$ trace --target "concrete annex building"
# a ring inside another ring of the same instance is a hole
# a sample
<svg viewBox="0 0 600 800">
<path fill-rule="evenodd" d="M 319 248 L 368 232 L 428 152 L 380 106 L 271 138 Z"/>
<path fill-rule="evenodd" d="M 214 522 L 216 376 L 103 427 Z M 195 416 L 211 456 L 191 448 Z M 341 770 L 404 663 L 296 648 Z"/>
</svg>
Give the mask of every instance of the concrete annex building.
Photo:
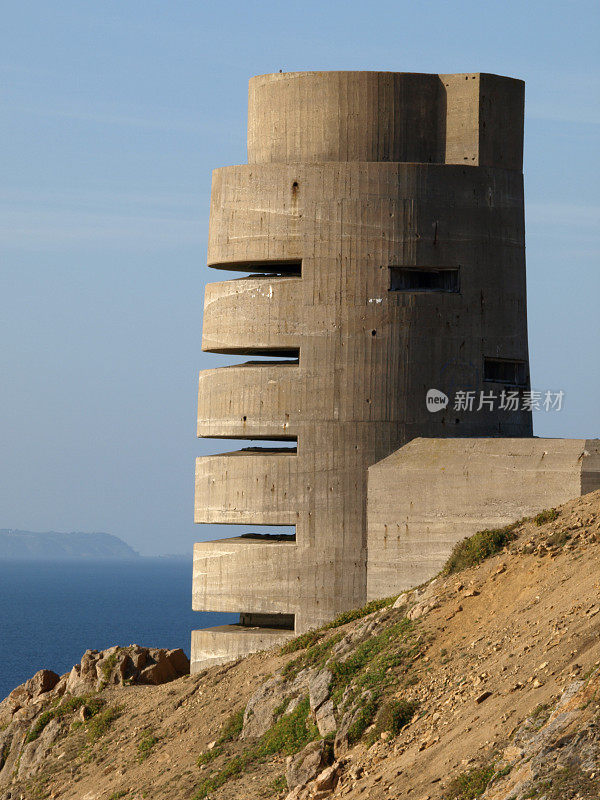
<svg viewBox="0 0 600 800">
<path fill-rule="evenodd" d="M 418 582 L 436 572 L 454 542 L 482 526 L 478 522 L 544 506 L 581 490 L 583 472 L 593 489 L 600 469 L 596 443 L 576 443 L 550 458 L 559 475 L 550 494 L 541 487 L 539 457 L 555 446 L 533 438 L 530 411 L 464 410 L 427 411 L 426 391 L 529 389 L 522 161 L 524 90 L 522 81 L 486 74 L 437 75 L 379 72 L 311 72 L 263 75 L 249 81 L 248 164 L 217 169 L 213 177 L 208 254 L 208 267 L 247 273 L 248 277 L 208 284 L 205 297 L 202 350 L 239 355 L 241 364 L 200 373 L 198 408 L 198 436 L 258 440 L 255 448 L 197 459 L 195 522 L 294 526 L 295 536 L 231 538 L 195 544 L 193 609 L 240 612 L 240 624 L 192 632 L 192 669 L 231 658 L 324 623 L 342 611 Z M 445 457 L 464 479 L 432 494 L 422 490 L 445 469 Z M 526 501 L 498 511 L 500 499 L 516 494 L 523 470 L 534 478 Z M 506 468 L 489 481 L 485 453 L 499 456 Z M 440 528 L 449 491 L 454 499 L 455 526 Z M 399 456 L 381 484 L 372 465 Z M 296 448 L 260 447 L 260 440 L 294 443 Z M 433 526 L 422 497 L 437 501 Z M 452 453 L 435 446 L 438 439 L 454 439 Z M 474 447 L 479 467 L 467 474 Z M 408 462 L 401 454 L 410 441 Z"/>
</svg>

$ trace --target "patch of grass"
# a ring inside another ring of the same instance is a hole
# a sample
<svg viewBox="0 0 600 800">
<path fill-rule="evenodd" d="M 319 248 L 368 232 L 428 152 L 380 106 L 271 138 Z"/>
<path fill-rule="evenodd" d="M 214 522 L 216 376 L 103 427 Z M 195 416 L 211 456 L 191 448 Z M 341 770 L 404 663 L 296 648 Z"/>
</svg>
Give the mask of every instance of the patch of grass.
<svg viewBox="0 0 600 800">
<path fill-rule="evenodd" d="M 348 623 L 364 617 L 381 609 L 388 607 L 394 603 L 399 595 L 375 600 L 369 602 L 361 608 L 350 610 L 339 615 L 329 623 L 324 626 L 322 630 L 328 630 L 337 628 Z"/>
<path fill-rule="evenodd" d="M 281 654 L 287 654 L 295 652 L 302 649 L 310 648 L 322 639 L 325 632 L 342 626 L 359 619 L 384 608 L 388 607 L 394 603 L 398 596 L 399 595 L 371 601 L 362 607 L 344 612 L 339 615 L 333 620 L 325 625 L 317 629 L 311 630 L 289 641 L 282 646 L 280 650 Z"/>
<path fill-rule="evenodd" d="M 532 789 L 531 798 L 544 797 L 548 800 L 565 800 L 565 798 L 586 797 L 593 797 L 600 796 L 600 779 L 596 776 L 592 777 L 589 773 L 583 772 L 579 766 L 575 765 L 558 769 Z"/>
<path fill-rule="evenodd" d="M 217 741 L 217 745 L 221 745 L 238 738 L 243 728 L 244 712 L 244 708 L 241 708 L 230 716 L 225 723 L 223 727 L 220 735 Z"/>
<path fill-rule="evenodd" d="M 276 718 L 282 715 L 286 709 L 290 702 L 292 698 L 290 697 L 285 697 L 283 701 L 273 710 L 273 716 Z"/>
<path fill-rule="evenodd" d="M 282 675 L 286 678 L 292 680 L 303 668 L 322 666 L 329 657 L 332 649 L 343 637 L 343 633 L 338 633 L 323 641 L 318 642 L 304 651 L 301 655 L 289 662 L 282 671 Z"/>
<path fill-rule="evenodd" d="M 323 631 L 318 629 L 308 631 L 293 639 L 287 642 L 281 647 L 280 652 L 283 655 L 290 654 L 299 650 L 307 648 L 317 643 L 323 636 Z"/>
<path fill-rule="evenodd" d="M 222 769 L 203 780 L 194 795 L 192 800 L 202 800 L 233 778 L 244 772 L 252 765 L 276 754 L 290 755 L 299 751 L 309 742 L 318 738 L 318 731 L 313 722 L 309 718 L 309 700 L 305 697 L 294 711 L 282 717 L 259 739 L 257 743 L 240 754 L 230 759 Z"/>
<path fill-rule="evenodd" d="M 36 740 L 52 719 L 60 719 L 74 712 L 84 706 L 88 709 L 92 718 L 98 714 L 104 705 L 104 700 L 98 697 L 92 696 L 76 696 L 64 700 L 58 705 L 48 709 L 39 716 L 28 733 L 25 741 L 28 743 Z"/>
<path fill-rule="evenodd" d="M 476 800 L 486 789 L 494 775 L 494 765 L 487 765 L 486 767 L 474 768 L 460 774 L 451 781 L 446 796 L 447 800 Z"/>
<path fill-rule="evenodd" d="M 553 521 L 557 519 L 560 513 L 554 508 L 544 510 L 538 514 L 534 517 L 534 521 L 537 526 L 541 526 Z"/>
<path fill-rule="evenodd" d="M 418 708 L 420 704 L 416 701 L 409 701 L 402 699 L 391 699 L 382 706 L 381 710 L 377 716 L 375 728 L 373 732 L 372 741 L 378 738 L 382 732 L 389 732 L 393 736 L 397 736 L 405 726 L 409 724 Z"/>
<path fill-rule="evenodd" d="M 107 799 L 110 800 L 121 800 L 119 799 L 125 797 L 129 794 L 129 790 L 120 790 L 122 791 L 117 791 L 110 795 L 111 796 Z"/>
<path fill-rule="evenodd" d="M 215 746 L 212 750 L 208 750 L 200 754 L 197 760 L 197 766 L 199 767 L 208 763 L 215 759 L 223 753 L 223 747 Z"/>
<path fill-rule="evenodd" d="M 378 696 L 372 696 L 362 705 L 358 715 L 348 730 L 348 741 L 351 746 L 359 741 L 368 727 L 370 726 L 374 719 L 378 709 L 379 700 Z"/>
<path fill-rule="evenodd" d="M 113 723 L 120 715 L 123 707 L 117 706 L 112 706 L 104 709 L 87 721 L 87 735 L 89 743 L 94 744 L 100 738 L 105 735 Z"/>
<path fill-rule="evenodd" d="M 353 679 L 357 690 L 364 689 L 383 690 L 395 677 L 390 673 L 393 669 L 406 663 L 414 653 L 414 646 L 406 648 L 407 639 L 413 628 L 411 621 L 406 618 L 402 619 L 358 645 L 352 653 L 343 661 L 332 661 L 329 666 L 333 675 L 334 699 L 339 697 L 341 692 Z"/>
<path fill-rule="evenodd" d="M 158 741 L 158 738 L 153 734 L 151 730 L 147 729 L 142 732 L 139 737 L 137 747 L 138 755 L 137 757 L 139 764 L 147 758 Z"/>
<path fill-rule="evenodd" d="M 442 570 L 442 575 L 449 575 L 478 564 L 501 551 L 504 547 L 516 538 L 515 529 L 521 525 L 523 520 L 501 528 L 482 530 L 456 544 Z"/>
<path fill-rule="evenodd" d="M 282 792 L 287 791 L 288 788 L 287 781 L 284 775 L 283 775 L 276 778 L 268 784 L 268 788 L 269 794 L 278 794 Z"/>
</svg>

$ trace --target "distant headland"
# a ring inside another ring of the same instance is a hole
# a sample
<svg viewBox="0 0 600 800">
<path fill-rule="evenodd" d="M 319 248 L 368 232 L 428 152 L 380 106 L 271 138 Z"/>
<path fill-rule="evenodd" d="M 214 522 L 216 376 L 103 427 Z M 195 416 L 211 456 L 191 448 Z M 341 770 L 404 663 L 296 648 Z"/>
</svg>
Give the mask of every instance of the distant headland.
<svg viewBox="0 0 600 800">
<path fill-rule="evenodd" d="M 114 535 L 100 532 L 93 533 L 77 532 L 64 533 L 56 532 L 36 532 L 8 529 L 0 529 L 0 561 L 13 560 L 25 560 L 48 561 L 79 559 L 116 559 L 127 560 L 140 558 L 139 554 L 123 541 Z"/>
</svg>

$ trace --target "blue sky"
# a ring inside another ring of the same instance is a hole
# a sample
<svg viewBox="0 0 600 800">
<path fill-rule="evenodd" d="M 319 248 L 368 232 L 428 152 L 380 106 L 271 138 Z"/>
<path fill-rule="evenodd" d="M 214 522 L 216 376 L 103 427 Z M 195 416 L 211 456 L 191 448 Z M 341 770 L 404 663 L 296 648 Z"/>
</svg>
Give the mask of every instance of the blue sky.
<svg viewBox="0 0 600 800">
<path fill-rule="evenodd" d="M 194 456 L 232 447 L 194 439 L 197 371 L 224 361 L 200 352 L 210 180 L 213 167 L 245 162 L 247 80 L 252 74 L 310 69 L 374 69 L 429 72 L 495 72 L 526 80 L 525 163 L 530 344 L 533 387 L 566 391 L 564 411 L 535 415 L 535 435 L 600 437 L 599 411 L 600 277 L 599 70 L 600 12 L 596 2 L 388 2 L 216 3 L 134 0 L 47 3 L 22 1 L 4 3 L 1 38 L 0 217 L 0 526 L 40 530 L 106 530 L 122 537 L 143 553 L 190 552 L 193 541 L 211 537 L 211 530 L 192 525 Z"/>
</svg>

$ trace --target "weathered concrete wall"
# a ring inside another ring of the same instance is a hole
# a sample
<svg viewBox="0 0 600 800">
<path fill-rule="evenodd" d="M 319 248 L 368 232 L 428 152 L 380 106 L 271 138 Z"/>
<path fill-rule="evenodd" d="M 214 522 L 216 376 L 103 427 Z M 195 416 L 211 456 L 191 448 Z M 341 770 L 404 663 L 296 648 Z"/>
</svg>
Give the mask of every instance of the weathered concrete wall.
<svg viewBox="0 0 600 800">
<path fill-rule="evenodd" d="M 600 440 L 520 439 L 426 439 L 418 438 L 368 469 L 368 599 L 388 596 L 424 582 L 440 570 L 456 542 L 482 529 L 499 527 L 563 503 L 580 495 L 600 488 Z"/>
<path fill-rule="evenodd" d="M 197 459 L 196 522 L 296 525 L 296 543 L 283 547 L 242 540 L 231 553 L 215 556 L 210 543 L 195 548 L 194 609 L 294 614 L 298 634 L 366 600 L 366 469 L 416 436 L 530 436 L 531 418 L 529 412 L 452 411 L 430 414 L 425 407 L 427 389 L 500 390 L 482 378 L 484 356 L 517 360 L 527 365 L 522 157 L 523 83 L 486 74 L 449 76 L 338 72 L 276 74 L 251 79 L 249 109 L 249 164 L 216 170 L 213 177 L 208 256 L 209 267 L 268 274 L 208 284 L 205 301 L 203 350 L 252 356 L 250 363 L 200 374 L 197 434 L 214 437 L 297 440 L 296 452 L 249 451 Z M 391 267 L 460 270 L 460 292 L 391 291 Z M 296 363 L 259 363 L 262 355 L 298 358 Z M 192 660 L 198 667 L 204 657 L 192 650 Z"/>
</svg>

